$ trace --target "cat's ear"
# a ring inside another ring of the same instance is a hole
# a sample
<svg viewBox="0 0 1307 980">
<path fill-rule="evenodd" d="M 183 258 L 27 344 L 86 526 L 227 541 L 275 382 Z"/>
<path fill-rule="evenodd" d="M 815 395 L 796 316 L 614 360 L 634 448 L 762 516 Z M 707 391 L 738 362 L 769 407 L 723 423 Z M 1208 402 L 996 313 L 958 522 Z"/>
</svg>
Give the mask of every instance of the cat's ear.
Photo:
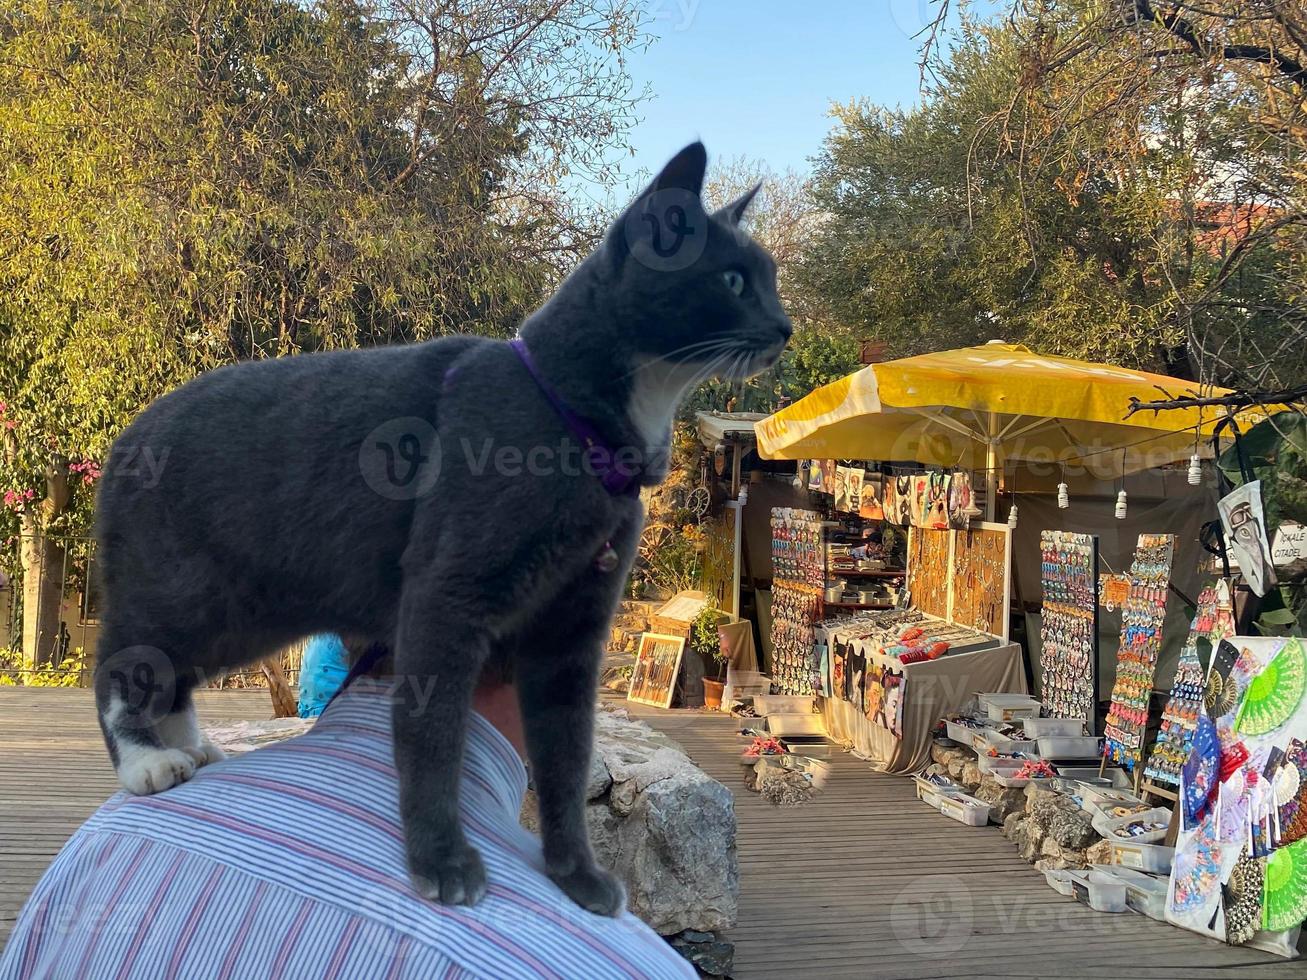
<svg viewBox="0 0 1307 980">
<path fill-rule="evenodd" d="M 707 165 L 706 150 L 701 142 L 696 141 L 678 152 L 610 228 L 605 239 L 605 249 L 610 267 L 617 270 L 630 254 L 639 257 L 643 265 L 666 271 L 686 268 L 702 254 L 707 240 L 708 219 L 700 197 Z"/>
<path fill-rule="evenodd" d="M 713 216 L 717 219 L 738 226 L 741 222 L 747 209 L 763 185 L 760 180 L 754 187 L 735 200 L 716 211 Z"/>
<path fill-rule="evenodd" d="M 691 192 L 697 196 L 701 193 L 705 176 L 707 161 L 706 150 L 702 142 L 697 141 L 688 145 L 676 154 L 664 167 L 644 193 L 644 196 L 659 190 L 678 189 Z"/>
</svg>

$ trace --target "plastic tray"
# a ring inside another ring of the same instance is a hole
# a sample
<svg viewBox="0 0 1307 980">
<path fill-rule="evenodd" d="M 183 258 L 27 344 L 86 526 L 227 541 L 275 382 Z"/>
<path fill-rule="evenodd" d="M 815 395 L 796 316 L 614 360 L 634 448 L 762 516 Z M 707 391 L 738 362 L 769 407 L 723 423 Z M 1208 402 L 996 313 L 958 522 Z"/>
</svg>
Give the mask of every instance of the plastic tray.
<svg viewBox="0 0 1307 980">
<path fill-rule="evenodd" d="M 1081 781 L 1090 785 L 1098 785 L 1111 786 L 1122 789 L 1128 789 L 1131 785 L 1130 777 L 1124 770 L 1114 767 L 1107 768 L 1101 778 L 1099 766 L 1078 766 L 1074 765 L 1064 766 L 1056 763 L 1055 767 L 1060 777 Z"/>
<path fill-rule="evenodd" d="M 996 757 L 983 754 L 978 756 L 977 763 L 979 769 L 982 774 L 995 775 L 1008 775 L 1020 769 L 1026 760 L 1017 758 L 1005 757 L 1000 756 Z"/>
<path fill-rule="evenodd" d="M 1009 722 L 1020 718 L 1038 717 L 1040 709 L 1040 701 L 1025 695 L 997 694 L 983 695 L 979 696 L 981 705 L 992 722 Z"/>
<path fill-rule="evenodd" d="M 1073 889 L 1071 873 L 1065 870 L 1048 870 L 1044 872 L 1047 884 L 1060 894 L 1069 897 L 1073 896 Z"/>
<path fill-rule="evenodd" d="M 1042 737 L 1037 740 L 1039 754 L 1046 759 L 1087 759 L 1101 755 L 1101 743 L 1099 738 L 1090 736 L 1076 736 L 1074 737 Z"/>
<path fill-rule="evenodd" d="M 795 713 L 769 714 L 766 719 L 766 726 L 769 732 L 777 737 L 812 736 L 827 736 L 822 716 L 810 713 Z"/>
<path fill-rule="evenodd" d="M 1084 729 L 1084 721 L 1079 719 L 1045 718 L 1032 717 L 1023 719 L 1021 723 L 1026 733 L 1036 739 L 1043 737 L 1073 737 L 1082 736 Z"/>
<path fill-rule="evenodd" d="M 1172 816 L 1171 811 L 1161 808 L 1153 809 L 1121 818 L 1110 818 L 1101 815 L 1093 819 L 1092 826 L 1098 833 L 1115 844 L 1150 844 L 1162 840 L 1166 835 Z M 1118 836 L 1118 830 L 1131 823 L 1146 820 L 1162 823 L 1160 829 L 1130 837 Z"/>
<path fill-rule="evenodd" d="M 1076 899 L 1098 911 L 1117 913 L 1126 911 L 1126 884 L 1111 874 L 1095 870 L 1086 872 L 1072 871 L 1066 872 L 1071 880 L 1072 892 Z"/>
<path fill-rule="evenodd" d="M 1006 775 L 1002 773 L 995 773 L 992 778 L 1000 785 L 1006 788 L 1023 788 L 1032 783 L 1042 786 L 1053 782 L 1052 779 L 1044 777 L 1023 777 L 1019 778 L 1014 775 Z"/>
<path fill-rule="evenodd" d="M 942 814 L 968 826 L 977 827 L 987 825 L 991 806 L 969 795 L 961 794 L 939 796 L 938 808 Z"/>
<path fill-rule="evenodd" d="M 1159 874 L 1170 874 L 1176 848 L 1158 844 L 1143 843 L 1132 840 L 1127 842 L 1112 840 L 1111 845 L 1111 860 L 1113 865 L 1144 872 Z"/>
<path fill-rule="evenodd" d="M 984 755 L 991 748 L 995 749 L 999 754 L 1010 754 L 1023 753 L 1033 755 L 1037 753 L 1037 742 L 1033 740 L 1014 739 L 1004 735 L 994 728 L 987 728 L 982 731 L 980 736 L 981 740 L 976 750 Z"/>
<path fill-rule="evenodd" d="M 761 716 L 766 716 L 770 714 L 795 714 L 812 713 L 814 699 L 810 696 L 763 695 L 754 695 L 753 701 L 756 713 Z"/>
<path fill-rule="evenodd" d="M 955 796 L 963 793 L 963 788 L 954 784 L 948 784 L 944 785 L 932 783 L 926 778 L 919 776 L 914 776 L 918 799 L 931 805 L 938 809 L 938 798 L 944 796 Z"/>
<path fill-rule="evenodd" d="M 1093 865 L 1094 870 L 1111 876 L 1125 885 L 1126 891 L 1125 899 L 1127 907 L 1136 912 L 1160 921 L 1165 921 L 1165 914 L 1169 880 L 1164 877 L 1157 877 L 1127 868 L 1113 865 Z"/>
<path fill-rule="evenodd" d="M 961 745 L 969 747 L 973 745 L 973 740 L 977 733 L 983 730 L 976 729 L 950 721 L 946 721 L 945 724 L 948 737 Z"/>
</svg>

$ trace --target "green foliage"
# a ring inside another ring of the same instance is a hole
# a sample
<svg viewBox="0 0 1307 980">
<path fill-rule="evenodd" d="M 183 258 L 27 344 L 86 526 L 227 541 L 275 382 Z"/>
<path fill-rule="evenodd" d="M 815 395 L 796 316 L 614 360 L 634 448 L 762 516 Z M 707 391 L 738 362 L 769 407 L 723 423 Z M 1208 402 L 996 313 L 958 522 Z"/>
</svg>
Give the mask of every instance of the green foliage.
<svg viewBox="0 0 1307 980">
<path fill-rule="evenodd" d="M 22 671 L 23 660 L 21 651 L 14 649 L 0 649 L 0 687 L 24 686 L 29 687 L 52 687 L 75 688 L 80 687 L 90 668 L 88 653 L 81 648 L 76 648 L 55 668 L 33 671 Z"/>
<path fill-rule="evenodd" d="M 643 555 L 641 563 L 633 578 L 632 595 L 637 598 L 669 596 L 685 590 L 697 588 L 702 574 L 702 557 L 695 540 L 680 529 Z"/>
<path fill-rule="evenodd" d="M 1299 149 L 1266 136 L 1267 96 L 1253 76 L 1222 63 L 1198 64 L 1177 44 L 1171 57 L 1158 57 L 1168 39 L 1123 26 L 1116 8 L 1087 0 L 1064 0 L 1035 6 L 1015 4 L 1011 14 L 981 25 L 967 20 L 933 51 L 929 84 L 917 109 L 885 109 L 860 101 L 836 109 L 837 126 L 818 161 L 811 191 L 815 206 L 828 216 L 805 250 L 794 279 L 825 320 L 885 341 L 894 356 L 1004 339 L 1049 352 L 1173 372 L 1173 353 L 1188 343 L 1189 369 L 1204 382 L 1239 383 L 1270 374 L 1287 383 L 1303 374 L 1303 331 L 1301 250 L 1289 240 L 1307 225 L 1293 216 L 1303 198 Z M 1224 17 L 1221 31 L 1255 30 L 1251 11 Z M 1285 207 L 1289 222 L 1263 241 L 1260 230 Z"/>
<path fill-rule="evenodd" d="M 722 651 L 717 627 L 729 620 L 729 616 L 721 610 L 711 605 L 706 605 L 691 625 L 689 643 L 691 649 L 709 661 L 721 666 L 725 666 L 726 658 Z"/>
<path fill-rule="evenodd" d="M 5 404 L 3 490 L 36 494 L 24 513 L 49 529 L 80 533 L 89 525 L 89 492 L 43 506 L 51 476 L 71 462 L 102 459 L 113 438 L 146 403 L 199 372 L 236 360 L 420 339 L 461 330 L 506 335 L 594 237 L 595 216 L 578 212 L 562 189 L 568 175 L 608 181 L 634 106 L 623 53 L 641 40 L 635 0 L 567 0 L 525 13 L 515 0 L 458 3 L 339 0 L 122 0 L 118 2 L 11 0 L 0 13 L 0 398 Z M 18 506 L 0 510 L 0 544 L 14 533 Z"/>
</svg>

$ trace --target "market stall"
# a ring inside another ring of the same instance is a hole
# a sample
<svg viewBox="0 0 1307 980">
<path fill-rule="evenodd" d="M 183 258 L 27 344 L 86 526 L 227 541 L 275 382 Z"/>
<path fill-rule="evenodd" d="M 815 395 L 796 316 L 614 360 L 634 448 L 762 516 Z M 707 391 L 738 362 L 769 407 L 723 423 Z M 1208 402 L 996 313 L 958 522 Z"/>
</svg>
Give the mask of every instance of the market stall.
<svg viewBox="0 0 1307 980">
<path fill-rule="evenodd" d="M 1020 646 L 1003 643 L 994 636 L 906 609 L 825 622 L 814 630 L 818 661 L 818 685 L 827 733 L 885 772 L 896 773 L 916 772 L 928 761 L 931 732 L 942 715 L 955 711 L 973 699 L 976 691 L 1026 691 Z M 948 647 L 932 658 L 929 654 L 940 646 Z"/>
</svg>

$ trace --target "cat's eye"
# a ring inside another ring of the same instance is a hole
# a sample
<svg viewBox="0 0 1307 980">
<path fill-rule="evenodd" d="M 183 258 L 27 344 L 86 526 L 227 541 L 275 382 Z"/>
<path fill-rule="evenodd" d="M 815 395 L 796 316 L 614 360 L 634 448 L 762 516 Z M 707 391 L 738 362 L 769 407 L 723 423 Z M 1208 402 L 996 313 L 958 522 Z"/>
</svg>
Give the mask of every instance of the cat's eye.
<svg viewBox="0 0 1307 980">
<path fill-rule="evenodd" d="M 743 274 L 737 270 L 728 270 L 722 273 L 723 279 L 728 288 L 733 293 L 739 297 L 743 294 L 745 287 L 745 279 Z"/>
</svg>

